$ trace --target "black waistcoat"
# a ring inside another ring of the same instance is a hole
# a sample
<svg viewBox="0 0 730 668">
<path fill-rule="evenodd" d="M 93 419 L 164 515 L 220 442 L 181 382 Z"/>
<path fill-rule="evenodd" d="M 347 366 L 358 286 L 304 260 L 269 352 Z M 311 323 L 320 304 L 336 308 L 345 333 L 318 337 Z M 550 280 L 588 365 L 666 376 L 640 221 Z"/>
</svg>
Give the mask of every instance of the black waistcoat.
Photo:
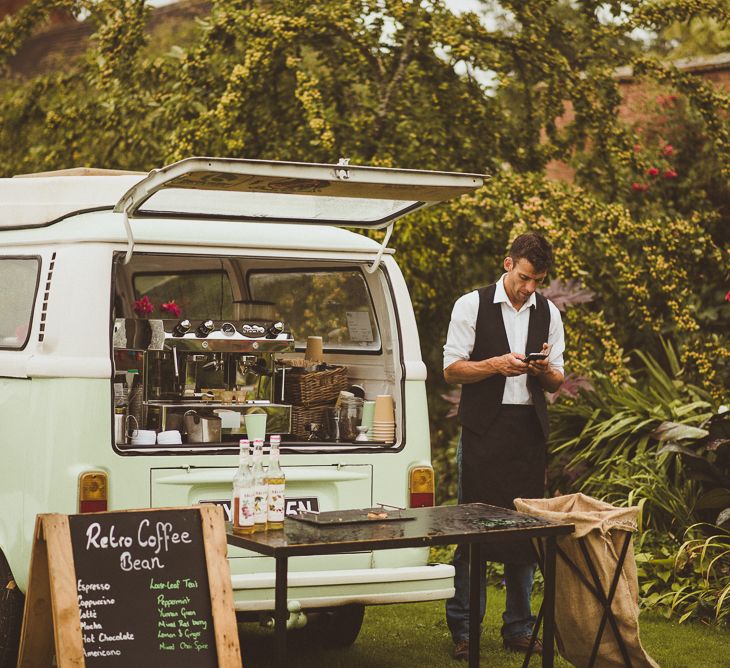
<svg viewBox="0 0 730 668">
<path fill-rule="evenodd" d="M 511 351 L 504 324 L 500 303 L 494 303 L 496 283 L 479 290 L 479 309 L 476 323 L 475 342 L 470 361 L 478 361 L 512 352 L 524 353 L 541 351 L 543 343 L 548 341 L 550 322 L 550 312 L 547 299 L 536 292 L 536 306 L 530 308 L 530 317 L 525 351 Z M 460 423 L 477 434 L 483 434 L 495 418 L 501 406 L 506 378 L 499 373 L 476 383 L 463 384 L 459 411 Z M 528 375 L 527 384 L 545 439 L 547 439 L 549 430 L 547 409 L 544 391 L 535 377 Z"/>
</svg>

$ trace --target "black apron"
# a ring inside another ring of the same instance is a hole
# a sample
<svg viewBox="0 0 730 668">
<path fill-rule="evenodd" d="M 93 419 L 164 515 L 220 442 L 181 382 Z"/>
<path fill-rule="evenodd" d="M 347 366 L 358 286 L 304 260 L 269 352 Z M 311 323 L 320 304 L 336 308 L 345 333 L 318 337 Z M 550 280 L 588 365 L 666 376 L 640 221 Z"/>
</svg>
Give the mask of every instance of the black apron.
<svg viewBox="0 0 730 668">
<path fill-rule="evenodd" d="M 480 436 L 466 427 L 462 428 L 462 448 L 460 478 L 460 503 L 479 502 L 514 510 L 513 498 L 543 498 L 545 491 L 546 445 L 541 426 L 533 406 L 502 405 L 500 411 L 485 433 Z M 531 563 L 535 561 L 535 554 L 528 538 L 503 545 L 482 545 L 482 551 L 486 560 L 508 563 Z"/>
</svg>

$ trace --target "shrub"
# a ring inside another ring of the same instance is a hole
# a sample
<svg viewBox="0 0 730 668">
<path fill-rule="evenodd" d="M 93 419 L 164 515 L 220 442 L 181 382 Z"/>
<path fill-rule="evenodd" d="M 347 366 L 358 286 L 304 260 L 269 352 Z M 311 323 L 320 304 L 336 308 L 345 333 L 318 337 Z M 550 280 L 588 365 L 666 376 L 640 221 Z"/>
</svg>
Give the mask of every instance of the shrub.
<svg viewBox="0 0 730 668">
<path fill-rule="evenodd" d="M 653 554 L 642 552 L 636 555 L 640 584 L 640 590 L 643 606 L 657 611 L 669 618 L 677 614 L 680 622 L 693 618 L 726 624 L 730 617 L 730 532 L 720 527 L 709 525 L 693 525 L 687 529 L 685 542 L 674 552 L 666 546 L 660 548 Z"/>
</svg>

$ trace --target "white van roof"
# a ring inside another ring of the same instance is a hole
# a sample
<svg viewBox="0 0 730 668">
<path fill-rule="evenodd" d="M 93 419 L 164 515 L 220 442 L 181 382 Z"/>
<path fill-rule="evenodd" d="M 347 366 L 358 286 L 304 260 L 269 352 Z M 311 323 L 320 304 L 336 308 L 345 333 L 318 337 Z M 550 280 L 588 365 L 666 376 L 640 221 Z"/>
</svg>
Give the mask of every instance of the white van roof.
<svg viewBox="0 0 730 668">
<path fill-rule="evenodd" d="M 400 216 L 419 208 L 469 192 L 483 184 L 483 175 L 353 166 L 346 164 L 316 164 L 218 158 L 189 158 L 151 172 L 147 176 L 89 169 L 65 170 L 57 175 L 38 174 L 31 178 L 0 179 L 0 230 L 47 226 L 74 214 L 110 208 L 129 217 L 271 221 L 377 228 L 385 227 Z"/>
<path fill-rule="evenodd" d="M 112 176 L 72 176 L 62 175 L 56 176 L 34 175 L 34 178 L 8 178 L 0 179 L 0 229 L 19 229 L 46 226 L 76 213 L 106 209 L 111 210 L 124 192 L 140 181 L 140 175 Z"/>
<path fill-rule="evenodd" d="M 273 222 L 242 222 L 234 224 L 224 220 L 206 220 L 202 231 L 200 220 L 182 218 L 137 218 L 130 221 L 136 249 L 144 246 L 145 251 L 179 246 L 182 253 L 185 247 L 193 247 L 198 252 L 202 245 L 209 248 L 252 249 L 347 255 L 364 253 L 371 257 L 381 248 L 381 243 L 365 235 L 340 227 L 326 225 L 310 226 L 303 235 L 302 225 Z M 0 231 L 0 243 L 2 247 L 89 243 L 128 244 L 129 237 L 118 214 L 106 210 L 69 216 L 51 226 L 16 230 Z"/>
</svg>

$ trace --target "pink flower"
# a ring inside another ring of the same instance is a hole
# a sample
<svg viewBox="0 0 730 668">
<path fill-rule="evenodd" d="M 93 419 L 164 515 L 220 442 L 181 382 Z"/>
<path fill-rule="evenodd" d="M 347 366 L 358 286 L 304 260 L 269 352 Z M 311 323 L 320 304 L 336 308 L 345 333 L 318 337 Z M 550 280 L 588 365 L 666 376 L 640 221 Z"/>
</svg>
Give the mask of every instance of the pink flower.
<svg viewBox="0 0 730 668">
<path fill-rule="evenodd" d="M 642 146 L 640 144 L 636 143 L 633 147 L 633 151 L 636 153 L 638 153 L 642 150 Z"/>
<path fill-rule="evenodd" d="M 646 170 L 646 174 L 651 177 L 655 177 L 659 175 L 659 170 L 657 167 L 653 166 Z"/>
<path fill-rule="evenodd" d="M 666 156 L 670 156 L 674 153 L 674 149 L 672 145 L 670 144 L 666 144 L 662 149 L 662 155 Z"/>
<path fill-rule="evenodd" d="M 647 190 L 649 187 L 649 185 L 644 183 L 634 182 L 633 182 L 631 186 L 632 190 L 639 192 L 643 192 Z"/>
<path fill-rule="evenodd" d="M 144 316 L 149 314 L 154 311 L 154 306 L 148 297 L 145 295 L 134 302 L 134 311 L 140 316 Z"/>
<path fill-rule="evenodd" d="M 160 305 L 160 310 L 169 314 L 175 317 L 179 317 L 181 314 L 181 309 L 176 303 L 174 299 Z"/>
<path fill-rule="evenodd" d="M 677 178 L 678 174 L 674 169 L 668 169 L 664 171 L 663 177 L 666 179 L 672 179 Z"/>
<path fill-rule="evenodd" d="M 728 292 L 725 296 L 725 300 L 729 302 L 730 302 L 730 291 L 728 291 Z"/>
</svg>

